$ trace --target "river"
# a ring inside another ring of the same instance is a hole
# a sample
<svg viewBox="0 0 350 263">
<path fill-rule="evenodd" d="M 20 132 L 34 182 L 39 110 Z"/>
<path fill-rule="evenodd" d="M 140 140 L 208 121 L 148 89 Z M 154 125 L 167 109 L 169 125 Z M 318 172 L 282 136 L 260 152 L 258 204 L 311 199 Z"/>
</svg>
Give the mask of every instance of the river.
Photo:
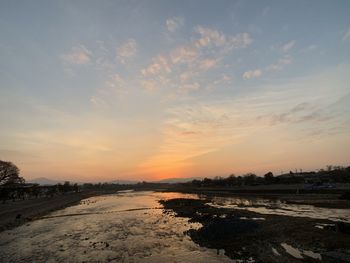
<svg viewBox="0 0 350 263">
<path fill-rule="evenodd" d="M 170 214 L 165 214 L 157 200 L 181 197 L 188 197 L 195 198 L 196 196 L 177 193 L 135 192 L 125 192 L 117 194 L 93 197 L 82 201 L 79 205 L 69 207 L 52 213 L 43 218 L 1 233 L 0 244 L 0 262 L 112 262 L 233 262 L 221 253 L 217 254 L 217 250 L 202 248 L 193 242 L 183 231 L 200 226 L 195 224 L 189 224 L 186 219 L 174 217 Z"/>
<path fill-rule="evenodd" d="M 116 194 L 92 197 L 81 201 L 80 204 L 56 211 L 46 216 L 11 230 L 2 232 L 0 238 L 0 262 L 125 262 L 235 262 L 224 255 L 223 251 L 219 251 L 202 247 L 194 243 L 184 232 L 192 228 L 200 228 L 200 224 L 191 223 L 185 218 L 176 217 L 170 212 L 165 214 L 162 206 L 157 202 L 160 200 L 178 198 L 206 198 L 208 197 L 189 194 L 152 192 L 151 191 L 135 192 L 124 191 Z M 265 214 L 278 214 L 282 215 L 324 218 L 331 218 L 335 220 L 350 221 L 348 210 L 315 208 L 311 206 L 288 205 L 280 202 L 261 199 L 247 199 L 227 197 L 210 197 L 207 203 L 213 206 L 244 209 Z"/>
</svg>

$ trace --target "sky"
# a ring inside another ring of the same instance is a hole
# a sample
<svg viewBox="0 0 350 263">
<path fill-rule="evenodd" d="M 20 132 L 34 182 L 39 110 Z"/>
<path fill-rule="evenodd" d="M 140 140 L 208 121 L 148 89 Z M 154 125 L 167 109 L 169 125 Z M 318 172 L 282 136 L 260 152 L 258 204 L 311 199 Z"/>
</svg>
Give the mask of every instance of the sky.
<svg viewBox="0 0 350 263">
<path fill-rule="evenodd" d="M 62 180 L 98 182 L 123 179 L 136 180 L 158 180 L 167 178 L 224 176 L 253 172 L 260 175 L 270 171 L 276 174 L 296 169 L 306 170 L 323 168 L 327 165 L 350 165 L 350 1 L 297 0 L 291 1 L 164 1 L 35 1 L 11 1 L 2 0 L 0 7 L 0 159 L 16 163 L 25 179 L 41 177 Z"/>
</svg>

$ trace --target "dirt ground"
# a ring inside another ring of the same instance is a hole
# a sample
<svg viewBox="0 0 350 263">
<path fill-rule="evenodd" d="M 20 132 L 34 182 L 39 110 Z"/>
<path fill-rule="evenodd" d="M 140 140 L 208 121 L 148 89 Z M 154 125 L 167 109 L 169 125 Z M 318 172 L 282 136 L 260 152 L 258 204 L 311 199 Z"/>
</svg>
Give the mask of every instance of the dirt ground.
<svg viewBox="0 0 350 263">
<path fill-rule="evenodd" d="M 0 232 L 4 230 L 12 228 L 20 225 L 28 221 L 31 221 L 50 212 L 78 203 L 83 199 L 93 195 L 92 193 L 85 193 L 69 193 L 64 195 L 60 195 L 52 197 L 45 197 L 33 199 L 12 201 L 8 201 L 5 203 L 0 203 Z"/>
</svg>

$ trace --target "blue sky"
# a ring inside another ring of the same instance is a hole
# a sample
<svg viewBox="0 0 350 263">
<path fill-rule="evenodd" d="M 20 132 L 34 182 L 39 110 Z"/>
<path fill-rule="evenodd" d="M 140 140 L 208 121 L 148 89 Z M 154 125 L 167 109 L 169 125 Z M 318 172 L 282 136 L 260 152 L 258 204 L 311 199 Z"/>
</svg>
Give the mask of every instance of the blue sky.
<svg viewBox="0 0 350 263">
<path fill-rule="evenodd" d="M 54 178 L 98 181 L 118 178 L 147 179 L 174 177 L 227 175 L 233 173 L 273 171 L 277 173 L 295 168 L 314 169 L 330 164 L 347 165 L 349 160 L 350 60 L 350 1 L 73 1 L 1 1 L 0 6 L 0 123 L 0 159 L 11 160 L 17 164 L 26 178 L 44 176 Z"/>
</svg>

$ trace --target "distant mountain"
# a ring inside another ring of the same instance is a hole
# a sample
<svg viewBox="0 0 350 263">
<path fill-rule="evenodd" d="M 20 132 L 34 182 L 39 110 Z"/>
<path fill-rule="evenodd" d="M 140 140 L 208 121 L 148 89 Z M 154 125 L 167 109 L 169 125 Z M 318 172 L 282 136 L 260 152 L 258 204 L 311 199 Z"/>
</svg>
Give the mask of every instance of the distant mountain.
<svg viewBox="0 0 350 263">
<path fill-rule="evenodd" d="M 189 182 L 195 180 L 201 180 L 204 178 L 198 177 L 192 177 L 190 178 L 170 178 L 157 181 L 155 182 L 158 183 L 182 183 Z"/>
<path fill-rule="evenodd" d="M 114 180 L 107 183 L 119 184 L 123 185 L 128 184 L 137 184 L 138 182 L 139 181 L 125 180 Z"/>
<path fill-rule="evenodd" d="M 62 180 L 56 180 L 50 179 L 43 177 L 39 177 L 41 178 L 30 179 L 32 180 L 26 180 L 27 183 L 33 183 L 43 185 L 54 185 L 60 183 L 62 184 L 66 181 Z M 204 178 L 198 177 L 194 177 L 190 178 L 170 178 L 157 181 L 153 181 L 153 183 L 182 183 L 191 181 L 197 179 L 197 180 L 201 180 Z M 122 185 L 129 184 L 137 184 L 138 182 L 139 181 L 127 180 L 113 180 L 106 183 L 120 184 Z M 77 182 L 79 184 L 84 184 L 84 182 Z M 71 183 L 75 183 L 76 182 L 71 182 Z"/>
<path fill-rule="evenodd" d="M 27 183 L 33 183 L 43 185 L 54 185 L 60 183 L 62 184 L 66 181 L 62 180 L 63 181 L 49 179 L 44 177 L 39 177 L 41 178 L 30 179 L 32 180 L 26 180 Z M 114 180 L 107 183 L 122 184 L 136 184 L 137 182 L 138 181 L 124 180 Z M 74 182 L 70 181 L 70 183 L 74 183 L 83 184 L 86 182 Z M 96 181 L 95 183 L 97 183 Z"/>
<path fill-rule="evenodd" d="M 54 185 L 60 183 L 64 183 L 64 181 L 61 181 L 53 180 L 43 177 L 39 177 L 41 178 L 37 178 L 30 180 L 26 180 L 27 183 L 30 183 L 44 185 Z"/>
</svg>

